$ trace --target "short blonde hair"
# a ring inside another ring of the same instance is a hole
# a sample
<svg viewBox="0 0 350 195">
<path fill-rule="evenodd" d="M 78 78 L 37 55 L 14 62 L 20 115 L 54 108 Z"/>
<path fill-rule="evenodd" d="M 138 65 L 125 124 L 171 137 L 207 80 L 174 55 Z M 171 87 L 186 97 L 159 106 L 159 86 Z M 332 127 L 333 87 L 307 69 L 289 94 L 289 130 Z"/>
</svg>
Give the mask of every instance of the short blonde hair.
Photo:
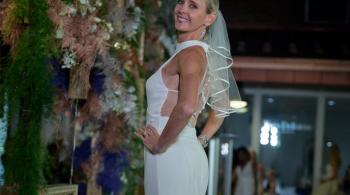
<svg viewBox="0 0 350 195">
<path fill-rule="evenodd" d="M 219 8 L 219 0 L 206 0 L 207 8 L 207 12 L 208 14 L 214 12 L 212 11 L 217 11 Z"/>
</svg>

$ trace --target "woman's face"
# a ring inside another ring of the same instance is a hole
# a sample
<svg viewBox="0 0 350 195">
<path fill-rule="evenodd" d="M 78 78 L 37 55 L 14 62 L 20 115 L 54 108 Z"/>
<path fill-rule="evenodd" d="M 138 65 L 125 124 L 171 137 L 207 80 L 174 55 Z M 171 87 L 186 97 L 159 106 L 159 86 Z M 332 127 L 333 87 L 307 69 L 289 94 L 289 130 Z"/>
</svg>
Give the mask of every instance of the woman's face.
<svg viewBox="0 0 350 195">
<path fill-rule="evenodd" d="M 239 160 L 240 163 L 244 163 L 248 161 L 249 161 L 249 157 L 247 153 L 246 155 L 246 152 L 240 151 L 238 155 L 240 156 L 238 156 Z"/>
<path fill-rule="evenodd" d="M 184 33 L 189 32 L 193 32 L 197 30 L 201 29 L 200 31 L 204 30 L 205 26 L 209 26 L 213 21 L 212 22 L 211 15 L 213 14 L 207 14 L 207 9 L 206 0 L 178 0 L 174 11 L 175 27 L 177 31 Z"/>
</svg>

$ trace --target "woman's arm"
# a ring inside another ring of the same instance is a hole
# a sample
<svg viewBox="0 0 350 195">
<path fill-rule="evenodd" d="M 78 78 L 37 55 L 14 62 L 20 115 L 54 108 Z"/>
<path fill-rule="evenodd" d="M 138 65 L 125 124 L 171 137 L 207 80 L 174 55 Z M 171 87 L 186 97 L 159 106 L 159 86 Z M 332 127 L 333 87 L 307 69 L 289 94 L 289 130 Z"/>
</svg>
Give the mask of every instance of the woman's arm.
<svg viewBox="0 0 350 195">
<path fill-rule="evenodd" d="M 216 116 L 216 112 L 212 109 L 210 107 L 208 114 L 208 118 L 206 123 L 203 129 L 201 134 L 206 136 L 209 139 L 213 136 L 223 123 L 224 119 L 223 117 L 218 117 Z"/>
<path fill-rule="evenodd" d="M 180 78 L 179 85 L 179 95 L 177 103 L 174 108 L 164 129 L 153 149 L 154 153 L 160 152 L 165 150 L 170 144 L 174 142 L 176 138 L 181 131 L 187 124 L 189 120 L 195 111 L 198 104 L 198 93 L 200 84 L 204 74 L 205 69 L 206 59 L 205 54 L 202 48 L 198 47 L 192 47 L 187 49 L 183 52 L 178 55 L 178 70 Z"/>
<path fill-rule="evenodd" d="M 234 169 L 233 167 L 232 178 L 232 192 L 234 193 L 236 188 L 238 177 L 236 173 L 236 169 L 238 167 L 235 167 Z"/>
<path fill-rule="evenodd" d="M 255 151 L 251 151 L 250 154 L 251 158 L 250 159 L 252 163 L 252 167 L 254 180 L 254 189 L 256 195 L 258 192 L 258 188 L 257 190 L 258 184 L 258 180 L 257 175 L 258 171 L 257 158 Z"/>
</svg>

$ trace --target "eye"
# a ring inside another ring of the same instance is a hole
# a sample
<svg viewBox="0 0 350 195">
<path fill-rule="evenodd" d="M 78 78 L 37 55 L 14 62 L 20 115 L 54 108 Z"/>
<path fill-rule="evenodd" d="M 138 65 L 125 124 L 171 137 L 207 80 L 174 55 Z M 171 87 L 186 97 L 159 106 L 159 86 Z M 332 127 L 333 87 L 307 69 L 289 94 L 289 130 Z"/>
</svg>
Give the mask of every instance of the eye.
<svg viewBox="0 0 350 195">
<path fill-rule="evenodd" d="M 192 9 L 197 9 L 198 7 L 196 4 L 192 3 L 188 6 Z"/>
<path fill-rule="evenodd" d="M 184 4 L 184 0 L 178 0 L 177 3 L 178 4 Z"/>
</svg>

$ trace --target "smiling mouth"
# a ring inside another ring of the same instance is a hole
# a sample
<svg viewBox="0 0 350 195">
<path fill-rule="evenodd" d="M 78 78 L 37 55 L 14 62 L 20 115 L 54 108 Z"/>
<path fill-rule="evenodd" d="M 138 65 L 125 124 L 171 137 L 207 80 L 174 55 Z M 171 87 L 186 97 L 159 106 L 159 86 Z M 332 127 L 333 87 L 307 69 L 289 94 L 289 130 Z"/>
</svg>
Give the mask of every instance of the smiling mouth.
<svg viewBox="0 0 350 195">
<path fill-rule="evenodd" d="M 185 23 L 191 21 L 189 19 L 182 16 L 178 14 L 177 13 L 176 18 L 179 23 Z"/>
</svg>

